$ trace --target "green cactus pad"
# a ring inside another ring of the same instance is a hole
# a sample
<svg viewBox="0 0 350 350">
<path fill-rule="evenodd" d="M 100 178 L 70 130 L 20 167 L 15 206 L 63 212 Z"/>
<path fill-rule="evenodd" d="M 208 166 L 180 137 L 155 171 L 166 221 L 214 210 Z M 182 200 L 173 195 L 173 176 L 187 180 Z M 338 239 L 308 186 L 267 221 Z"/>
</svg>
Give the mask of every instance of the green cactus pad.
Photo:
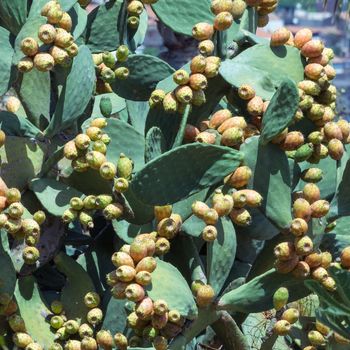
<svg viewBox="0 0 350 350">
<path fill-rule="evenodd" d="M 62 252 L 53 259 L 59 271 L 63 273 L 67 278 L 66 283 L 61 294 L 61 299 L 68 319 L 76 319 L 85 320 L 88 310 L 84 303 L 84 296 L 89 292 L 95 291 L 94 285 L 86 271 L 73 259 Z"/>
<path fill-rule="evenodd" d="M 27 13 L 27 0 L 2 0 L 0 3 L 0 18 L 5 27 L 14 35 L 18 34 L 21 28 L 26 21 Z"/>
<path fill-rule="evenodd" d="M 236 311 L 246 313 L 254 313 L 269 310 L 273 307 L 272 297 L 274 292 L 280 287 L 283 286 L 289 289 L 291 302 L 307 296 L 310 292 L 303 286 L 304 281 L 296 278 L 289 274 L 285 275 L 278 273 L 273 269 L 272 269 L 243 285 L 222 296 L 218 302 L 218 309 L 221 309 L 229 311 Z"/>
<path fill-rule="evenodd" d="M 17 91 L 22 103 L 28 117 L 28 120 L 38 128 L 44 130 L 47 126 L 50 120 L 50 92 L 51 87 L 50 72 L 40 72 L 35 69 L 23 75 L 21 84 Z M 34 90 L 36 93 L 32 94 Z"/>
<path fill-rule="evenodd" d="M 148 18 L 147 11 L 143 11 L 139 18 L 139 25 L 136 31 L 131 29 L 132 28 L 128 28 L 128 45 L 132 51 L 134 51 L 144 42 L 146 35 L 148 27 Z"/>
<path fill-rule="evenodd" d="M 127 326 L 127 317 L 128 315 L 126 311 L 125 304 L 125 300 L 115 299 L 108 290 L 104 295 L 102 302 L 103 307 L 104 311 L 104 319 L 102 324 L 101 329 L 109 330 L 113 334 L 120 332 L 125 334 Z"/>
<path fill-rule="evenodd" d="M 11 66 L 12 58 L 14 51 L 11 45 L 10 36 L 10 32 L 0 26 L 0 40 L 1 44 L 0 49 L 0 96 L 4 94 L 8 91 L 10 83 L 11 73 Z M 0 5 L 0 15 L 1 13 L 1 3 Z"/>
<path fill-rule="evenodd" d="M 113 93 L 109 93 L 105 94 L 102 94 L 95 97 L 92 115 L 94 119 L 95 118 L 99 118 L 103 116 L 100 110 L 100 103 L 101 99 L 105 97 L 109 97 L 111 101 L 112 105 L 112 114 L 118 113 L 119 112 L 126 108 L 126 103 L 125 99 L 121 98 L 117 94 Z"/>
<path fill-rule="evenodd" d="M 149 55 L 142 54 L 138 55 L 130 55 L 126 62 L 117 64 L 117 67 L 125 67 L 129 69 L 130 74 L 128 78 L 124 80 L 117 79 L 111 84 L 113 91 L 123 98 L 136 101 L 147 101 L 159 82 L 174 72 L 174 69 L 164 61 L 159 58 Z"/>
<path fill-rule="evenodd" d="M 45 158 L 45 154 L 47 150 L 47 146 L 40 142 L 34 142 L 28 138 L 9 136 L 8 135 L 5 146 L 0 149 L 0 155 L 2 163 L 2 171 L 1 176 L 8 186 L 23 189 L 31 179 L 33 179 L 41 170 Z M 18 166 L 21 166 L 21 171 L 18 171 Z"/>
<path fill-rule="evenodd" d="M 56 107 L 54 115 L 49 125 L 45 131 L 45 134 L 50 138 L 60 131 L 72 125 L 84 112 L 91 98 L 95 83 L 95 71 L 91 53 L 89 49 L 85 46 L 80 46 L 78 55 L 75 58 L 70 72 L 64 85 Z M 79 89 L 75 88 L 79 85 Z"/>
<path fill-rule="evenodd" d="M 158 127 L 152 127 L 148 132 L 145 139 L 146 143 L 145 150 L 145 162 L 147 163 L 153 159 L 159 157 L 159 156 L 166 151 L 166 145 L 163 133 L 162 132 Z"/>
<path fill-rule="evenodd" d="M 16 272 L 10 257 L 9 253 L 5 250 L 8 242 L 5 242 L 8 238 L 5 232 L 1 232 L 0 251 L 0 263 L 2 267 L 2 273 L 0 279 L 0 293 L 7 293 L 11 296 L 14 292 L 16 283 Z"/>
<path fill-rule="evenodd" d="M 239 165 L 243 158 L 241 153 L 226 147 L 202 144 L 189 144 L 177 148 L 164 154 L 148 163 L 142 170 L 136 173 L 131 183 L 134 192 L 140 200 L 147 204 L 158 205 L 163 205 L 176 202 L 209 186 L 215 185 L 221 181 L 223 177 L 236 169 Z"/>
<path fill-rule="evenodd" d="M 340 161 L 337 162 L 337 184 L 335 196 L 332 199 L 330 211 L 327 217 L 331 219 L 341 216 L 350 215 L 350 195 L 349 197 L 350 189 L 350 149 L 349 145 L 345 145 L 346 152 Z"/>
<path fill-rule="evenodd" d="M 259 146 L 259 137 L 251 137 L 242 145 L 241 150 L 245 156 L 245 162 L 257 176 L 252 178 L 250 182 L 250 187 L 260 193 L 263 198 L 263 202 L 260 208 L 271 221 L 280 228 L 287 228 L 292 219 L 291 214 L 291 181 L 288 161 L 284 151 L 280 150 L 277 145 L 269 144 L 265 146 Z"/>
<path fill-rule="evenodd" d="M 266 100 L 270 100 L 283 80 L 288 77 L 296 83 L 304 79 L 304 60 L 301 56 L 299 50 L 293 47 L 284 46 L 272 48 L 269 45 L 257 44 L 246 50 L 231 60 L 227 60 L 222 63 L 220 69 L 221 76 L 230 84 L 237 88 L 243 84 L 250 84 L 255 90 L 257 95 Z M 263 59 L 258 58 L 263 57 Z"/>
<path fill-rule="evenodd" d="M 0 114 L 0 125 L 1 129 L 5 132 L 7 136 L 14 136 L 26 138 L 31 138 L 39 140 L 43 140 L 43 136 L 40 130 L 36 127 L 27 119 L 22 117 L 18 117 L 18 116 L 10 112 L 2 111 Z"/>
<path fill-rule="evenodd" d="M 299 95 L 297 86 L 291 79 L 284 79 L 278 89 L 272 98 L 266 111 L 262 123 L 262 129 L 260 139 L 260 143 L 264 145 L 266 144 L 279 134 L 287 127 L 290 125 L 299 107 Z"/>
<path fill-rule="evenodd" d="M 152 300 L 162 299 L 166 301 L 171 311 L 172 310 L 178 310 L 181 314 L 183 316 L 189 319 L 194 319 L 197 315 L 197 308 L 191 291 L 186 281 L 178 270 L 170 264 L 161 260 L 157 259 L 157 268 L 152 274 L 152 284 L 146 287 L 147 293 Z"/>
<path fill-rule="evenodd" d="M 140 134 L 144 135 L 145 133 L 145 129 L 146 121 L 148 114 L 150 110 L 148 101 L 134 101 L 126 100 L 127 109 L 129 120 L 130 118 L 130 123 Z"/>
<path fill-rule="evenodd" d="M 197 0 L 194 7 L 190 0 L 179 0 L 175 2 L 164 0 L 160 0 L 151 6 L 159 18 L 164 24 L 175 32 L 189 36 L 192 36 L 192 28 L 199 22 L 213 23 L 214 16 L 210 10 L 210 0 Z"/>
<path fill-rule="evenodd" d="M 121 20 L 123 7 L 123 0 L 117 0 L 115 1 L 111 1 L 105 4 L 99 6 L 89 13 L 87 23 L 85 39 L 86 45 L 90 48 L 93 53 L 107 51 L 111 51 L 115 50 L 120 42 L 120 31 L 123 25 L 124 25 Z"/>
<path fill-rule="evenodd" d="M 72 29 L 72 34 L 75 40 L 76 40 L 84 33 L 87 23 L 88 15 L 86 10 L 82 8 L 79 4 L 75 4 L 68 12 L 72 19 L 73 24 Z"/>
<path fill-rule="evenodd" d="M 61 217 L 63 212 L 70 207 L 69 201 L 73 197 L 78 197 L 82 198 L 84 195 L 80 192 L 75 189 L 53 179 L 47 178 L 39 178 L 31 181 L 29 184 L 30 189 L 32 190 L 43 206 L 49 213 L 55 216 Z"/>
<path fill-rule="evenodd" d="M 15 295 L 18 306 L 19 312 L 23 319 L 24 319 L 27 331 L 33 339 L 35 341 L 40 343 L 44 348 L 48 348 L 54 341 L 55 334 L 51 332 L 48 317 L 51 312 L 45 305 L 34 277 L 32 276 L 28 276 L 24 277 L 20 277 L 16 286 Z"/>
<path fill-rule="evenodd" d="M 207 245 L 207 270 L 208 282 L 214 289 L 218 295 L 221 291 L 233 265 L 235 258 L 237 245 L 235 231 L 234 227 L 230 219 L 226 217 L 222 217 L 219 221 L 217 225 L 218 234 L 217 238 L 214 242 Z"/>
<path fill-rule="evenodd" d="M 153 230 L 153 226 L 150 222 L 144 225 L 140 225 L 132 224 L 124 220 L 116 221 L 118 220 L 113 220 L 112 224 L 116 234 L 121 239 L 128 244 L 132 243 L 132 242 L 137 235 L 143 233 L 148 233 L 152 231 Z"/>
</svg>

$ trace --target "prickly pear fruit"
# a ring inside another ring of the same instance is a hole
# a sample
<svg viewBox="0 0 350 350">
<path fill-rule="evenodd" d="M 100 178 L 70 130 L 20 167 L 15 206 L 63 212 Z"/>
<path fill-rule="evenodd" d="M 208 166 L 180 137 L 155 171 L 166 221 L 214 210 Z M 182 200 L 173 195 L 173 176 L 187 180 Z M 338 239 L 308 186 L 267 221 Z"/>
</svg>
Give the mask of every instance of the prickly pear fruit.
<svg viewBox="0 0 350 350">
<path fill-rule="evenodd" d="M 276 322 L 273 328 L 274 333 L 280 336 L 284 336 L 288 334 L 291 329 L 291 325 L 288 321 L 284 320 L 280 320 Z"/>
</svg>

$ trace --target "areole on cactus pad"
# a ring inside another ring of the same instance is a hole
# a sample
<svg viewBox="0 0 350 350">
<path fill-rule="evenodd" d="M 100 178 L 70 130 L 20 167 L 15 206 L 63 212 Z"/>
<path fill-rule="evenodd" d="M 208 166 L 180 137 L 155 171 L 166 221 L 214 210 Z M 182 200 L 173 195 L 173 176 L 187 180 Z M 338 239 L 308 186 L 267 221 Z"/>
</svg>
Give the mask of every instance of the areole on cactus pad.
<svg viewBox="0 0 350 350">
<path fill-rule="evenodd" d="M 266 26 L 278 0 L 158 0 L 110 0 L 86 13 L 90 1 L 36 0 L 27 3 L 17 0 L 1 0 L 0 8 L 0 96 L 10 90 L 13 96 L 5 98 L 6 111 L 0 111 L 1 180 L 0 185 L 1 270 L 0 279 L 0 345 L 10 349 L 40 350 L 151 349 L 159 350 L 222 349 L 289 349 L 346 348 L 350 345 L 349 318 L 350 241 L 347 237 L 350 192 L 349 157 L 350 125 L 338 115 L 333 51 L 304 27 L 294 35 L 286 28 L 277 29 L 268 40 L 256 36 L 257 27 Z M 199 50 L 189 62 L 177 70 L 158 57 L 138 53 L 147 29 L 147 13 L 152 9 L 161 23 L 179 35 L 189 35 Z"/>
</svg>

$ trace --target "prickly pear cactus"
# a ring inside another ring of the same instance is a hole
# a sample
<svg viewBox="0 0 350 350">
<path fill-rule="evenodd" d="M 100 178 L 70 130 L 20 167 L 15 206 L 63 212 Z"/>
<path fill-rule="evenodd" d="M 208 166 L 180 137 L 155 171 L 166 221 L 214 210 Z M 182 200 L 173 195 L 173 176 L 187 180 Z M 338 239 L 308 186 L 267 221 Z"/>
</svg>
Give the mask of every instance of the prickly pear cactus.
<svg viewBox="0 0 350 350">
<path fill-rule="evenodd" d="M 332 82 L 336 74 L 332 62 L 334 53 L 307 28 L 293 35 L 286 27 L 276 30 L 269 41 L 256 36 L 257 27 L 265 27 L 279 0 L 112 0 L 87 11 L 90 0 L 0 0 L 0 96 L 11 90 L 11 97 L 5 97 L 6 110 L 0 112 L 0 147 L 1 167 L 0 190 L 0 347 L 5 349 L 46 350 L 145 349 L 154 350 L 233 349 L 348 349 L 350 342 L 349 316 L 350 244 L 348 229 L 350 221 L 350 125 L 337 116 L 337 90 Z M 159 58 L 138 52 L 146 35 L 149 10 L 154 12 L 163 25 L 198 42 L 198 53 L 178 71 Z"/>
</svg>

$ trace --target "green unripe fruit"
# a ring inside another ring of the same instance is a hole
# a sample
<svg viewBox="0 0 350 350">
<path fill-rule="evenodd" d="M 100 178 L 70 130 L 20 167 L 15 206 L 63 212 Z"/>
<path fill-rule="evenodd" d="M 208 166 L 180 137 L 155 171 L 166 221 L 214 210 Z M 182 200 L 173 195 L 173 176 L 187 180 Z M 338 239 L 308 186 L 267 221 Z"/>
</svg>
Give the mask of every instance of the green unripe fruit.
<svg viewBox="0 0 350 350">
<path fill-rule="evenodd" d="M 40 225 L 41 225 L 45 222 L 46 218 L 46 215 L 44 211 L 38 210 L 40 211 L 35 212 L 33 216 L 33 219 Z"/>
<path fill-rule="evenodd" d="M 298 321 L 300 314 L 298 310 L 294 308 L 291 308 L 287 310 L 282 314 L 282 319 L 287 321 L 291 324 L 293 324 Z"/>
<path fill-rule="evenodd" d="M 39 242 L 40 238 L 40 234 L 32 234 L 30 235 L 26 235 L 25 238 L 25 243 L 29 246 L 34 246 Z"/>
<path fill-rule="evenodd" d="M 17 69 L 22 73 L 26 73 L 30 72 L 33 68 L 34 67 L 34 63 L 32 59 L 33 58 L 28 57 L 24 57 L 19 61 L 17 65 Z"/>
<path fill-rule="evenodd" d="M 48 53 L 39 53 L 35 55 L 34 60 L 34 67 L 38 70 L 42 72 L 46 72 L 51 70 L 54 68 L 55 62 L 54 58 Z"/>
<path fill-rule="evenodd" d="M 326 342 L 326 340 L 323 335 L 320 332 L 313 330 L 308 333 L 308 339 L 312 345 L 317 346 L 325 346 Z"/>
<path fill-rule="evenodd" d="M 105 155 L 99 152 L 93 151 L 91 151 L 86 154 L 86 160 L 88 164 L 92 169 L 99 170 L 102 165 L 102 164 L 106 162 L 106 159 Z"/>
<path fill-rule="evenodd" d="M 176 98 L 180 103 L 187 104 L 191 102 L 193 97 L 193 93 L 192 89 L 188 86 L 184 86 L 178 86 L 180 87 L 176 88 L 175 93 Z"/>
<path fill-rule="evenodd" d="M 61 21 L 63 16 L 63 12 L 60 7 L 61 6 L 53 6 L 51 7 L 50 7 L 46 14 L 47 19 L 49 24 L 57 24 Z"/>
<path fill-rule="evenodd" d="M 307 111 L 313 106 L 314 102 L 314 101 L 313 97 L 309 95 L 306 95 L 302 97 L 299 103 L 299 107 L 301 111 Z"/>
<path fill-rule="evenodd" d="M 116 333 L 114 336 L 114 340 L 116 347 L 120 350 L 126 350 L 128 346 L 128 341 L 126 337 L 121 333 Z"/>
<path fill-rule="evenodd" d="M 203 229 L 201 236 L 202 234 L 202 239 L 207 242 L 214 242 L 217 237 L 217 230 L 215 226 L 209 225 Z"/>
<path fill-rule="evenodd" d="M 208 23 L 202 22 L 195 25 L 192 30 L 192 35 L 196 40 L 201 41 L 211 39 L 214 33 L 214 27 Z"/>
<path fill-rule="evenodd" d="M 178 107 L 178 102 L 174 93 L 175 92 L 172 92 L 165 95 L 163 102 L 163 107 L 166 113 L 174 113 L 177 111 Z"/>
<path fill-rule="evenodd" d="M 54 60 L 55 63 L 63 66 L 64 67 L 68 67 L 70 66 L 72 62 L 71 58 L 68 54 L 66 50 L 57 46 L 53 46 L 50 50 L 50 54 Z"/>
<path fill-rule="evenodd" d="M 64 29 L 60 28 L 57 28 L 56 30 L 55 45 L 62 48 L 66 48 L 70 46 L 74 43 L 74 39 L 72 35 Z"/>
<path fill-rule="evenodd" d="M 332 277 L 328 277 L 323 280 L 322 279 L 322 284 L 328 291 L 333 292 L 337 289 L 336 282 Z"/>
<path fill-rule="evenodd" d="M 103 313 L 101 309 L 97 308 L 94 308 L 90 310 L 87 315 L 87 320 L 90 324 L 94 326 L 100 323 L 102 323 L 101 322 L 103 318 Z"/>
<path fill-rule="evenodd" d="M 132 160 L 128 158 L 125 154 L 121 153 L 117 165 L 117 172 L 118 176 L 126 179 L 130 179 L 130 177 L 131 177 L 134 165 Z"/>
<path fill-rule="evenodd" d="M 67 31 L 68 32 L 70 32 L 72 28 L 73 22 L 72 24 L 72 19 L 68 13 L 66 12 L 64 12 L 62 17 L 58 24 L 58 27 L 63 29 Z"/>
<path fill-rule="evenodd" d="M 276 322 L 273 329 L 274 333 L 280 336 L 284 336 L 288 334 L 291 329 L 291 326 L 289 322 L 285 320 L 280 320 Z"/>
<path fill-rule="evenodd" d="M 277 259 L 280 260 L 284 261 L 289 260 L 295 255 L 295 251 L 294 246 L 292 242 L 282 242 L 275 246 L 274 250 L 274 254 Z"/>
<path fill-rule="evenodd" d="M 90 126 L 86 131 L 86 135 L 88 135 L 91 141 L 96 141 L 101 139 L 102 133 L 101 129 L 97 127 L 93 126 Z"/>
<path fill-rule="evenodd" d="M 302 180 L 309 183 L 316 183 L 322 180 L 323 176 L 323 172 L 322 169 L 316 168 L 310 168 L 305 170 L 304 170 L 301 175 Z"/>
<path fill-rule="evenodd" d="M 82 339 L 81 344 L 81 350 L 97 350 L 98 348 L 98 346 L 96 340 L 92 337 L 86 337 Z"/>
<path fill-rule="evenodd" d="M 211 40 L 204 40 L 199 43 L 198 48 L 199 53 L 204 56 L 208 56 L 212 55 L 215 49 L 215 46 L 213 41 Z"/>
<path fill-rule="evenodd" d="M 97 141 L 95 141 L 93 145 L 92 150 L 103 154 L 105 155 L 107 152 L 107 147 L 105 143 L 103 141 L 99 140 Z"/>
<path fill-rule="evenodd" d="M 152 281 L 152 278 L 151 273 L 150 273 L 147 271 L 141 271 L 136 274 L 135 279 L 136 283 L 140 284 L 141 286 L 145 286 L 149 285 Z"/>
<path fill-rule="evenodd" d="M 153 309 L 155 314 L 160 316 L 164 315 L 169 311 L 168 304 L 167 305 L 166 301 L 160 299 L 155 301 L 154 301 L 153 305 Z"/>
<path fill-rule="evenodd" d="M 160 105 L 163 101 L 165 97 L 166 94 L 165 93 L 163 90 L 157 89 L 152 92 L 149 102 L 151 107 Z"/>
<path fill-rule="evenodd" d="M 8 214 L 11 218 L 15 219 L 19 219 L 23 215 L 24 211 L 24 209 L 23 205 L 19 202 L 14 202 L 13 204 L 12 202 L 8 208 Z"/>
<path fill-rule="evenodd" d="M 107 51 L 102 54 L 102 58 L 103 62 L 108 68 L 113 69 L 115 65 L 115 60 L 116 62 L 114 55 L 110 52 Z"/>
<path fill-rule="evenodd" d="M 112 113 L 112 107 L 113 109 L 112 103 L 110 97 L 106 96 L 105 96 L 101 98 L 99 107 L 100 107 L 101 114 L 106 118 L 110 117 L 110 116 Z M 93 126 L 94 119 L 90 125 Z M 94 125 L 96 126 L 101 128 L 102 127 L 98 125 Z M 103 118 L 99 118 L 100 121 Z M 104 126 L 106 126 L 106 120 Z"/>
<path fill-rule="evenodd" d="M 177 324 L 181 326 L 183 325 L 184 321 L 184 320 L 179 311 L 177 310 L 170 310 L 168 314 L 168 318 L 170 322 Z"/>
<path fill-rule="evenodd" d="M 77 158 L 79 154 L 76 145 L 74 140 L 67 142 L 64 147 L 64 157 L 70 160 L 73 160 Z"/>
<path fill-rule="evenodd" d="M 62 302 L 61 302 L 57 300 L 56 300 L 52 302 L 50 306 L 51 307 L 51 311 L 55 314 L 61 314 L 63 310 L 63 306 Z"/>
<path fill-rule="evenodd" d="M 125 80 L 129 77 L 130 73 L 129 69 L 125 67 L 119 67 L 114 71 L 115 75 L 116 78 L 121 80 Z"/>
<path fill-rule="evenodd" d="M 130 255 L 124 252 L 120 251 L 113 254 L 111 259 L 114 266 L 116 267 L 125 266 L 123 265 L 129 266 L 133 268 L 135 267 L 134 261 Z"/>
<path fill-rule="evenodd" d="M 127 191 L 129 187 L 129 181 L 127 179 L 123 178 L 117 178 L 114 183 L 114 191 L 116 191 L 118 193 L 123 193 Z"/>
<path fill-rule="evenodd" d="M 96 198 L 95 202 L 96 208 L 99 209 L 104 209 L 105 207 L 113 202 L 113 197 L 109 195 L 100 195 Z"/>
<path fill-rule="evenodd" d="M 65 350 L 81 350 L 81 342 L 77 340 L 68 340 L 65 345 Z"/>
<path fill-rule="evenodd" d="M 101 73 L 101 77 L 103 81 L 109 84 L 111 84 L 115 81 L 116 75 L 115 77 L 115 72 L 110 68 L 108 67 L 104 67 Z"/>
<path fill-rule="evenodd" d="M 60 316 L 57 315 L 53 316 L 50 320 L 50 326 L 55 329 L 60 329 L 64 324 L 64 319 Z"/>
<path fill-rule="evenodd" d="M 22 332 L 18 332 L 14 334 L 12 338 L 14 344 L 20 348 L 25 348 L 25 347 L 33 342 L 32 338 L 27 334 Z"/>
<path fill-rule="evenodd" d="M 99 295 L 95 292 L 88 292 L 84 297 L 84 303 L 86 307 L 90 308 L 94 308 L 98 307 L 100 303 L 100 299 Z"/>
<path fill-rule="evenodd" d="M 132 283 L 128 285 L 125 290 L 125 295 L 127 299 L 134 302 L 138 302 L 145 298 L 145 291 L 143 287 L 136 283 Z"/>
<path fill-rule="evenodd" d="M 313 250 L 313 248 L 314 246 L 311 238 L 307 236 L 302 236 L 304 237 L 298 237 L 296 238 L 294 243 L 296 254 L 300 256 L 304 256 L 310 254 Z"/>
<path fill-rule="evenodd" d="M 69 334 L 66 331 L 65 327 L 62 327 L 56 331 L 55 338 L 57 340 L 67 340 L 69 338 Z"/>
<path fill-rule="evenodd" d="M 298 85 L 298 87 L 302 90 L 308 95 L 314 96 L 318 96 L 320 94 L 321 90 L 319 86 L 316 82 L 309 80 L 303 80 L 305 81 L 301 81 Z"/>
<path fill-rule="evenodd" d="M 40 254 L 39 250 L 35 247 L 28 247 L 28 246 L 23 249 L 22 256 L 25 264 L 32 265 L 34 265 L 38 260 L 40 256 Z"/>
<path fill-rule="evenodd" d="M 122 205 L 118 203 L 113 203 L 108 205 L 107 205 L 103 212 L 104 217 L 108 220 L 115 220 L 121 217 L 123 214 L 124 209 Z"/>
<path fill-rule="evenodd" d="M 23 53 L 27 56 L 34 56 L 38 53 L 39 47 L 39 46 L 37 42 L 34 38 L 28 37 L 26 38 L 24 38 L 21 42 L 21 49 Z"/>
<path fill-rule="evenodd" d="M 14 219 L 8 218 L 5 224 L 4 225 L 5 230 L 10 234 L 13 235 L 20 231 L 22 227 L 22 221 L 19 219 Z"/>
<path fill-rule="evenodd" d="M 24 234 L 26 235 L 37 234 L 37 235 L 40 234 L 40 227 L 38 223 L 35 220 L 31 219 L 26 219 L 22 220 L 22 229 Z"/>
<path fill-rule="evenodd" d="M 16 188 L 9 188 L 6 192 L 6 197 L 7 203 L 12 204 L 10 203 L 19 202 L 21 201 L 21 195 L 20 191 Z"/>
<path fill-rule="evenodd" d="M 77 135 L 74 141 L 76 146 L 79 150 L 87 150 L 90 145 L 91 140 L 90 140 L 89 136 L 88 136 L 84 134 L 81 134 Z"/>
<path fill-rule="evenodd" d="M 105 162 L 100 166 L 99 170 L 101 177 L 107 180 L 111 180 L 116 176 L 117 172 L 117 168 L 113 163 L 109 162 Z"/>
<path fill-rule="evenodd" d="M 310 158 L 313 153 L 314 148 L 312 143 L 308 143 L 301 146 L 297 149 L 294 155 L 294 160 L 297 162 L 301 162 L 305 161 Z"/>
<path fill-rule="evenodd" d="M 186 85 L 189 81 L 190 77 L 188 72 L 182 69 L 177 71 L 173 74 L 173 79 L 176 84 L 181 85 Z"/>
<path fill-rule="evenodd" d="M 244 133 L 242 129 L 237 127 L 233 127 L 228 129 L 222 134 L 222 136 L 221 143 L 226 146 L 228 146 L 232 147 L 242 143 L 243 141 L 243 139 Z"/>
<path fill-rule="evenodd" d="M 94 335 L 94 331 L 92 327 L 89 325 L 85 323 L 81 325 L 80 325 L 78 333 L 79 333 L 80 338 L 88 337 L 92 337 Z"/>
<path fill-rule="evenodd" d="M 274 307 L 276 310 L 277 311 L 281 310 L 288 302 L 289 297 L 289 293 L 288 289 L 284 287 L 280 287 L 280 288 L 276 290 L 273 296 L 273 303 Z"/>
<path fill-rule="evenodd" d="M 204 285 L 199 287 L 196 296 L 196 300 L 199 307 L 206 307 L 210 305 L 213 301 L 215 296 L 215 293 L 213 289 L 210 285 Z"/>
<path fill-rule="evenodd" d="M 47 16 L 48 11 L 52 8 L 56 7 L 60 8 L 60 5 L 57 0 L 52 0 L 50 1 L 49 1 L 42 7 L 41 11 L 41 15 L 43 16 Z"/>
<path fill-rule="evenodd" d="M 129 49 L 126 45 L 122 45 L 120 46 L 119 46 L 116 52 L 116 57 L 118 61 L 119 62 L 123 62 L 127 61 L 129 54 Z"/>
<path fill-rule="evenodd" d="M 107 350 L 112 349 L 113 345 L 114 345 L 113 340 L 113 338 L 110 332 L 105 330 L 100 330 L 96 335 L 96 340 L 98 345 L 103 349 Z"/>
<path fill-rule="evenodd" d="M 103 117 L 94 119 L 90 122 L 90 126 L 92 127 L 96 127 L 102 129 L 106 127 L 108 125 L 107 120 L 106 118 L 101 118 Z M 100 109 L 102 114 L 103 114 L 102 110 L 107 107 L 109 108 L 108 106 L 111 101 L 109 97 L 104 96 L 104 97 L 101 98 L 100 105 Z M 111 110 L 109 111 L 108 112 L 108 116 L 111 114 Z M 106 112 L 108 111 L 103 111 Z"/>
<path fill-rule="evenodd" d="M 127 21 L 129 27 L 133 29 L 137 29 L 139 25 L 140 22 L 139 17 L 135 16 L 130 16 Z"/>
<path fill-rule="evenodd" d="M 79 214 L 79 220 L 82 225 L 87 227 L 91 229 L 94 227 L 93 219 L 91 215 L 84 211 L 81 211 Z"/>
<path fill-rule="evenodd" d="M 156 255 L 160 256 L 164 255 L 169 252 L 170 248 L 170 244 L 169 240 L 164 237 L 161 237 L 157 239 L 155 247 L 155 251 Z"/>
<path fill-rule="evenodd" d="M 66 210 L 65 210 L 62 216 L 62 221 L 66 224 L 73 222 L 76 218 L 77 220 L 78 215 L 77 211 L 70 208 Z"/>
<path fill-rule="evenodd" d="M 78 333 L 80 324 L 75 320 L 68 320 L 64 325 L 66 329 L 66 332 L 71 335 L 74 334 Z"/>
<path fill-rule="evenodd" d="M 8 318 L 8 322 L 10 327 L 13 332 L 26 332 L 25 322 L 21 316 L 14 314 Z"/>
<path fill-rule="evenodd" d="M 159 331 L 153 327 L 151 326 L 147 326 L 143 331 L 142 335 L 145 340 L 149 341 L 153 341 L 154 338 L 158 335 Z"/>
<path fill-rule="evenodd" d="M 55 27 L 49 24 L 43 24 L 39 29 L 38 36 L 41 41 L 45 44 L 50 44 L 54 42 L 56 37 L 56 31 Z"/>
<path fill-rule="evenodd" d="M 72 197 L 70 201 L 70 205 L 71 209 L 78 211 L 82 210 L 84 207 L 84 202 L 81 198 L 77 197 Z"/>
<path fill-rule="evenodd" d="M 136 0 L 132 0 L 128 5 L 127 8 L 127 12 L 132 16 L 140 16 L 142 13 L 144 9 L 143 4 L 141 1 Z"/>
<path fill-rule="evenodd" d="M 322 267 L 318 267 L 312 271 L 312 278 L 320 282 L 324 281 L 327 277 L 329 277 L 328 273 L 326 269 Z"/>
<path fill-rule="evenodd" d="M 250 213 L 246 209 L 242 208 L 238 209 L 235 208 L 231 211 L 230 216 L 231 219 L 236 225 L 241 226 L 248 226 L 251 224 L 252 220 Z"/>
</svg>

